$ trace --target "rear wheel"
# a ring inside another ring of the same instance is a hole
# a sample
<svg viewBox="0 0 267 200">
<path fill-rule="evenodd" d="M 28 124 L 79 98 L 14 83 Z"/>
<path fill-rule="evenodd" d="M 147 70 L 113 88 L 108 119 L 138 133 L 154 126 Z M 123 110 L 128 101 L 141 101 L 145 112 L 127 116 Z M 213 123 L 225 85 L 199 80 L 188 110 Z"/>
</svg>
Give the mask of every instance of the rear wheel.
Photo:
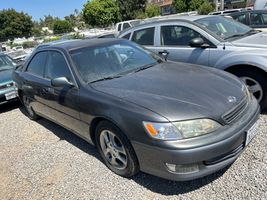
<svg viewBox="0 0 267 200">
<path fill-rule="evenodd" d="M 261 107 L 261 108 L 263 111 L 266 107 L 267 109 L 267 78 L 266 74 L 255 71 L 243 70 L 245 71 L 239 71 L 235 73 L 234 74 L 238 76 L 248 87 L 249 91 L 253 94 L 259 103 Z"/>
<path fill-rule="evenodd" d="M 22 98 L 22 102 L 24 106 L 28 116 L 31 120 L 37 120 L 39 117 L 34 111 L 30 105 L 30 100 L 27 96 L 23 95 L 22 94 L 21 100 Z"/>
<path fill-rule="evenodd" d="M 100 154 L 104 161 L 107 167 L 112 171 L 121 176 L 126 177 L 130 177 L 138 173 L 139 169 L 137 158 L 133 149 L 129 141 L 123 133 L 116 126 L 111 123 L 107 121 L 103 121 L 98 124 L 96 131 L 96 145 Z"/>
</svg>

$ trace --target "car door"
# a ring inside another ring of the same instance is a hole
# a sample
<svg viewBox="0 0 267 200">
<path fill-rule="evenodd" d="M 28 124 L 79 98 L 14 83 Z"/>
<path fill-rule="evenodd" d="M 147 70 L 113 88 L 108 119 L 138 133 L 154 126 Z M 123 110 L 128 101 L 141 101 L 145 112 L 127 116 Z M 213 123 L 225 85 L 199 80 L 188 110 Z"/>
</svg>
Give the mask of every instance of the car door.
<svg viewBox="0 0 267 200">
<path fill-rule="evenodd" d="M 154 47 L 154 51 L 159 54 L 168 54 L 168 60 L 197 64 L 205 65 L 209 65 L 209 58 L 210 50 L 209 48 L 205 48 L 191 47 L 190 44 L 191 40 L 195 38 L 202 38 L 205 43 L 211 43 L 203 35 L 196 31 L 191 28 L 184 25 L 169 25 L 161 25 L 157 39 L 159 39 L 159 47 Z"/>
<path fill-rule="evenodd" d="M 84 137 L 88 136 L 88 132 L 84 131 L 85 124 L 82 123 L 80 119 L 80 115 L 79 92 L 79 88 L 75 80 L 70 67 L 66 58 L 62 52 L 55 50 L 51 50 L 48 52 L 46 66 L 44 74 L 45 80 L 46 78 L 46 83 L 43 87 L 42 99 L 48 109 L 47 110 L 46 116 L 53 120 L 62 125 L 66 128 Z M 66 77 L 73 86 L 55 87 L 51 85 L 51 80 L 60 77 Z"/>
<path fill-rule="evenodd" d="M 22 91 L 25 96 L 29 99 L 31 106 L 36 113 L 41 114 L 46 111 L 46 107 L 43 103 L 40 97 L 42 96 L 42 88 L 46 81 L 43 76 L 44 74 L 45 65 L 46 63 L 47 51 L 42 51 L 35 54 L 27 65 L 25 70 L 22 74 L 21 79 L 22 77 Z"/>
</svg>

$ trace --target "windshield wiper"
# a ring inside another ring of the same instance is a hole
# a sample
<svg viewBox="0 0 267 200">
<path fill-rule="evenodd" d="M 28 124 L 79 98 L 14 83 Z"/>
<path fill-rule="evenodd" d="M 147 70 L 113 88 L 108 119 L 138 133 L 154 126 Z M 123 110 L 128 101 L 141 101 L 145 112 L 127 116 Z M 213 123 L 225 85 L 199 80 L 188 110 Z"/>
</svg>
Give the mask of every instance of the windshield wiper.
<svg viewBox="0 0 267 200">
<path fill-rule="evenodd" d="M 154 66 L 155 65 L 157 64 L 155 63 L 151 64 L 148 64 L 141 67 L 134 71 L 134 73 L 136 73 L 140 71 L 142 71 L 149 68 Z"/>
<path fill-rule="evenodd" d="M 253 30 L 249 30 L 248 32 L 241 34 L 235 34 L 225 38 L 226 40 L 231 38 L 238 37 L 242 37 L 243 36 L 255 34 L 259 32 L 260 31 L 255 30 L 251 29 Z"/>
<path fill-rule="evenodd" d="M 122 77 L 122 75 L 118 75 L 114 76 L 104 77 L 94 81 L 89 82 L 88 84 L 89 84 L 101 81 L 109 80 Z"/>
</svg>

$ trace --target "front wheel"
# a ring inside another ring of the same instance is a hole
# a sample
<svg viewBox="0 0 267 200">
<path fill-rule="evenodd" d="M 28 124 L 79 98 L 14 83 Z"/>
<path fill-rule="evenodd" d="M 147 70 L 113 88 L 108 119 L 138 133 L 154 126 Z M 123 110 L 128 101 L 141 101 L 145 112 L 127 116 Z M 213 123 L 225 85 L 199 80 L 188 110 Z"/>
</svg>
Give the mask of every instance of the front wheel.
<svg viewBox="0 0 267 200">
<path fill-rule="evenodd" d="M 26 111 L 26 112 L 28 116 L 31 120 L 37 120 L 39 117 L 34 111 L 30 105 L 30 100 L 27 96 L 23 95 L 22 96 L 22 102 Z"/>
<path fill-rule="evenodd" d="M 129 141 L 123 133 L 116 126 L 111 123 L 107 121 L 104 121 L 99 123 L 96 129 L 96 145 L 100 154 L 104 161 L 107 167 L 112 171 L 121 176 L 126 177 L 130 177 L 138 173 L 139 169 L 137 158 L 133 149 Z"/>
<path fill-rule="evenodd" d="M 258 71 L 253 71 L 243 70 L 245 71 L 240 71 L 235 73 L 248 87 L 249 91 L 252 93 L 259 103 L 261 107 L 261 110 L 265 110 L 263 109 L 267 108 L 267 77 L 265 74 L 257 72 Z"/>
</svg>

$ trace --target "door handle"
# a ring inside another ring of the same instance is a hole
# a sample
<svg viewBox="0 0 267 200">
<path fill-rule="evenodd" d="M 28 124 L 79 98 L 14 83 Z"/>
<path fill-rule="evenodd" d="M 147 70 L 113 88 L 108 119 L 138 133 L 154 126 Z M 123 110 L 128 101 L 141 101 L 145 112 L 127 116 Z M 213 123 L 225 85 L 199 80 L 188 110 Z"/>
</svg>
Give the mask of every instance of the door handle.
<svg viewBox="0 0 267 200">
<path fill-rule="evenodd" d="M 54 89 L 52 88 L 43 88 L 43 92 L 46 93 L 54 93 Z"/>
</svg>

